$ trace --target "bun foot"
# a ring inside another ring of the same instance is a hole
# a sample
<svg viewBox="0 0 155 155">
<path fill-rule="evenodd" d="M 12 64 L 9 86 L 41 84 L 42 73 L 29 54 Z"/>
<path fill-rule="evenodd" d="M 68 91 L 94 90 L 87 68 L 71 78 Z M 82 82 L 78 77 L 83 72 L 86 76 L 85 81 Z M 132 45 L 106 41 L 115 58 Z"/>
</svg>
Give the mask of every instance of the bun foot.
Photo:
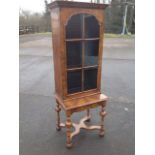
<svg viewBox="0 0 155 155">
<path fill-rule="evenodd" d="M 67 143 L 66 146 L 69 150 L 70 149 L 73 147 L 72 143 Z"/>
<path fill-rule="evenodd" d="M 100 132 L 99 135 L 101 137 L 105 136 L 104 135 L 104 132 Z"/>
<path fill-rule="evenodd" d="M 87 119 L 86 122 L 90 122 L 91 120 L 92 119 Z"/>
<path fill-rule="evenodd" d="M 56 130 L 59 131 L 61 130 L 61 127 L 56 127 Z"/>
</svg>

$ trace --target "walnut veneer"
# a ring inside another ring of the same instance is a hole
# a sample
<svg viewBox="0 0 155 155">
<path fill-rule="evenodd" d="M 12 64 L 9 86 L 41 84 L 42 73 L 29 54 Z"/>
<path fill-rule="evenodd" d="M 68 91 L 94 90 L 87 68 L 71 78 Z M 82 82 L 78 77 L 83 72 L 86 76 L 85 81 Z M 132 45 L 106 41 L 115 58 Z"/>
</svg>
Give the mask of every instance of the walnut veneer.
<svg viewBox="0 0 155 155">
<path fill-rule="evenodd" d="M 100 131 L 100 136 L 104 136 L 104 127 L 103 122 L 105 114 L 106 116 L 105 108 L 107 100 L 107 96 L 101 93 L 101 69 L 102 65 L 103 45 L 104 23 L 104 10 L 108 5 L 104 4 L 86 3 L 78 2 L 60 1 L 56 1 L 49 4 L 49 8 L 51 12 L 52 37 L 53 45 L 54 74 L 55 78 L 55 96 L 57 105 L 56 109 L 57 115 L 57 130 L 61 130 L 61 127 L 66 127 L 67 142 L 66 143 L 67 148 L 72 148 L 72 138 L 80 132 L 80 128 L 91 130 L 95 130 L 96 129 Z M 102 107 L 101 108 L 100 117 L 101 115 L 101 121 L 100 125 L 96 126 L 89 126 L 84 123 L 90 120 L 90 109 L 98 106 Z M 79 112 L 84 110 L 88 111 L 86 117 L 81 120 L 79 124 L 72 123 L 71 119 L 71 115 L 75 112 Z M 66 115 L 66 123 L 64 124 L 60 122 L 60 113 L 62 107 L 65 111 Z M 71 132 L 71 127 L 75 127 L 75 131 Z"/>
</svg>

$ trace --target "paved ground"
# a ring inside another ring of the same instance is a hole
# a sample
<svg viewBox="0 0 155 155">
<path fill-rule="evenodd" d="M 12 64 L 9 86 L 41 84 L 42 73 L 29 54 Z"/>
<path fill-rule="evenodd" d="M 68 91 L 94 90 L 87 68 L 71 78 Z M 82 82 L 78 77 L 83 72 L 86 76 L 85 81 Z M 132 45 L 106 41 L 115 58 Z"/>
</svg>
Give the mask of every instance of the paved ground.
<svg viewBox="0 0 155 155">
<path fill-rule="evenodd" d="M 134 90 L 134 38 L 130 39 L 112 38 L 105 38 L 105 44 L 102 77 L 102 92 L 103 92 L 110 97 L 107 107 L 108 116 L 106 116 L 105 123 L 106 133 L 104 138 L 99 138 L 96 131 L 87 132 L 84 130 L 76 137 L 72 140 L 75 146 L 72 150 L 67 150 L 65 147 L 65 129 L 58 133 L 55 129 L 55 120 L 56 118 L 54 109 L 55 105 L 55 101 L 53 97 L 54 88 L 53 65 L 51 47 L 51 39 L 50 35 L 25 35 L 20 37 L 20 155 L 134 155 L 134 99 L 135 101 Z M 92 123 L 99 123 L 98 108 L 91 111 L 93 114 Z M 73 120 L 77 121 L 80 117 L 84 116 L 84 113 L 73 115 Z M 65 120 L 64 113 L 62 113 L 62 120 Z"/>
</svg>

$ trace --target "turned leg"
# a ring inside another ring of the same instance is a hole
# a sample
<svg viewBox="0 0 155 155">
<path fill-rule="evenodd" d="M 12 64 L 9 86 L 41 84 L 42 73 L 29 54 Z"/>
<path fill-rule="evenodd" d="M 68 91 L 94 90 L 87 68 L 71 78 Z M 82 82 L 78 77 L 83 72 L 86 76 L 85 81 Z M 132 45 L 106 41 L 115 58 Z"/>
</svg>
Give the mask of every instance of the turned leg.
<svg viewBox="0 0 155 155">
<path fill-rule="evenodd" d="M 55 111 L 56 109 L 57 114 L 57 118 L 56 127 L 57 131 L 60 131 L 61 130 L 60 123 L 60 114 L 61 108 L 59 103 L 57 101 L 57 105 Z"/>
<path fill-rule="evenodd" d="M 72 124 L 71 120 L 70 115 L 67 114 L 66 127 L 66 136 L 67 134 L 66 146 L 67 148 L 71 148 L 72 147 L 71 136 L 71 130 Z"/>
<path fill-rule="evenodd" d="M 88 122 L 90 121 L 90 110 L 88 108 L 87 111 L 87 117 L 89 117 L 89 119 L 85 120 Z"/>
<path fill-rule="evenodd" d="M 104 136 L 104 118 L 106 114 L 105 109 L 105 108 L 102 104 L 101 107 L 101 112 L 100 113 L 101 119 L 100 128 L 101 126 L 99 136 L 102 136 L 100 137 Z"/>
</svg>

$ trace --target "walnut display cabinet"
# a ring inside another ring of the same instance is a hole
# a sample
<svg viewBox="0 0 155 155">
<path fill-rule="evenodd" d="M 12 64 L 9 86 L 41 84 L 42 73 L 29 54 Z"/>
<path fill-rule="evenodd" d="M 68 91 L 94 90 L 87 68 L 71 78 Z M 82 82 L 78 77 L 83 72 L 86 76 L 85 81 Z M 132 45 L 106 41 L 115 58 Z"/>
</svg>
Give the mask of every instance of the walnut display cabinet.
<svg viewBox="0 0 155 155">
<path fill-rule="evenodd" d="M 103 122 L 105 114 L 106 116 L 105 108 L 107 100 L 107 96 L 101 93 L 101 71 L 102 63 L 103 45 L 104 23 L 104 9 L 108 6 L 105 4 L 85 3 L 81 2 L 61 1 L 56 1 L 48 4 L 51 14 L 52 35 L 53 45 L 53 55 L 54 65 L 55 87 L 55 97 L 57 105 L 56 111 L 57 113 L 57 130 L 59 131 L 62 127 L 66 127 L 66 144 L 67 148 L 72 148 L 72 138 L 80 132 L 80 128 L 91 130 L 99 130 L 99 135 L 102 136 L 104 135 L 104 127 Z M 102 107 L 99 115 L 101 118 L 99 125 L 89 125 L 84 122 L 86 121 L 90 121 L 90 108 Z M 71 120 L 71 115 L 76 112 L 80 112 L 86 110 L 86 117 L 80 120 L 80 124 L 73 123 Z M 66 119 L 66 123 L 60 123 L 60 113 L 61 109 L 65 109 Z M 75 129 L 72 133 L 72 128 L 73 126 Z"/>
</svg>

